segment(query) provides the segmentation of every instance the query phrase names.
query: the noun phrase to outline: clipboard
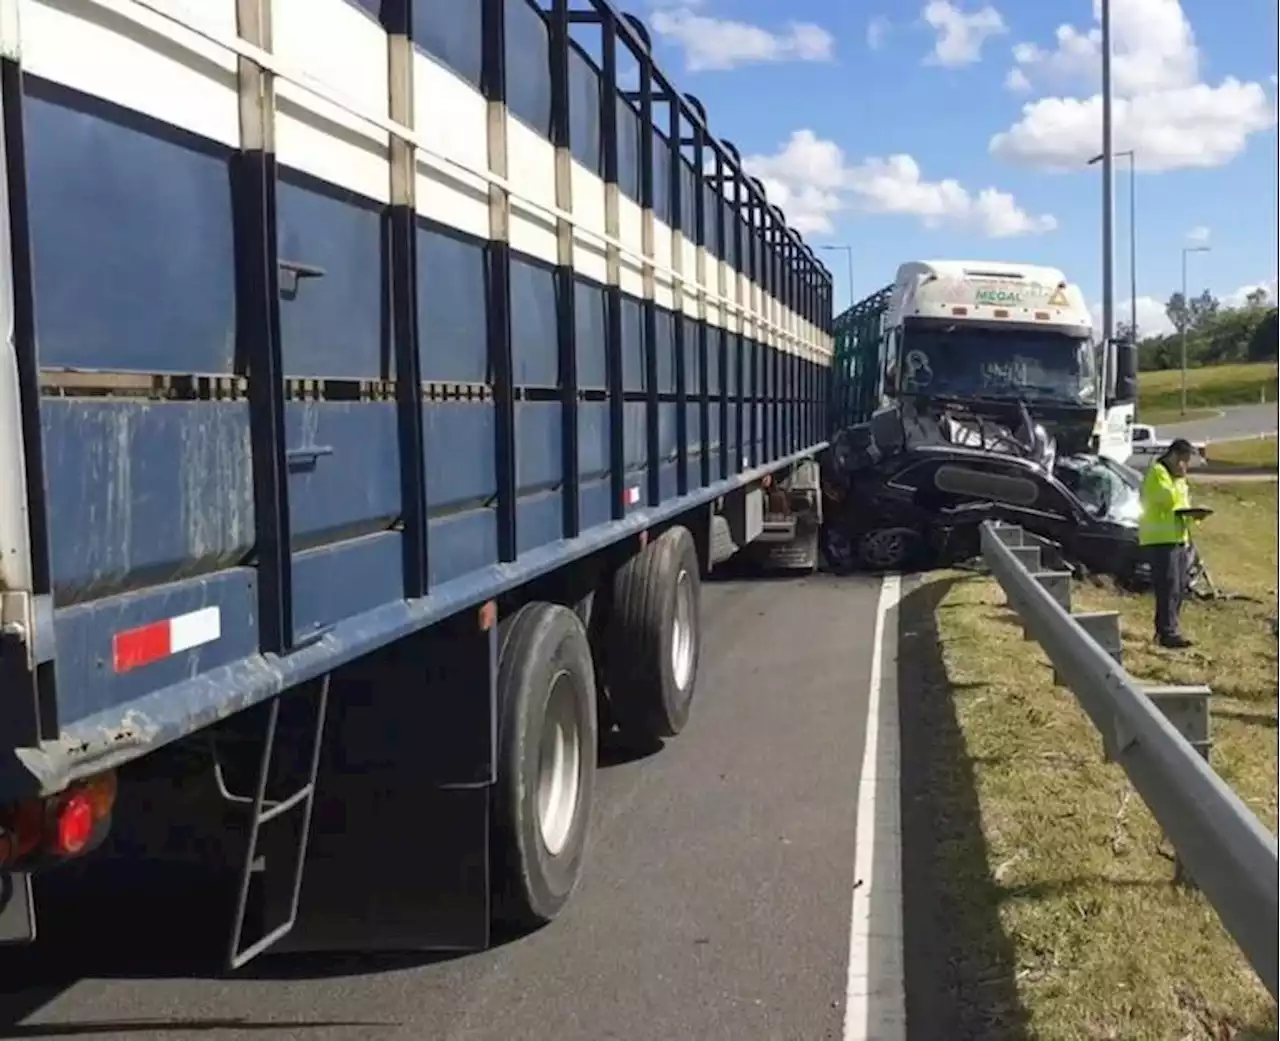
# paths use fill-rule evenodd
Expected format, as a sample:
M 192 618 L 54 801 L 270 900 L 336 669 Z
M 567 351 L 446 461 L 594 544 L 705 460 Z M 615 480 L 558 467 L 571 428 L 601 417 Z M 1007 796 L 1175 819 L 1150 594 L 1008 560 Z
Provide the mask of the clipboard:
M 1197 506 L 1174 510 L 1175 515 L 1185 520 L 1193 520 L 1197 521 L 1206 519 L 1215 512 L 1212 508 L 1201 506 Z

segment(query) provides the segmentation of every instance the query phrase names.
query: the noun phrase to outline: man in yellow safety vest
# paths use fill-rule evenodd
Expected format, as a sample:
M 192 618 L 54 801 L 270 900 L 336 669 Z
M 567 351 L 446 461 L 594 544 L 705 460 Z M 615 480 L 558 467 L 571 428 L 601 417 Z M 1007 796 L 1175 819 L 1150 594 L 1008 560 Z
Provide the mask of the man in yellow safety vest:
M 1155 605 L 1155 636 L 1160 645 L 1169 648 L 1187 648 L 1193 644 L 1181 633 L 1179 619 L 1181 603 L 1185 595 L 1190 561 L 1188 519 L 1183 512 L 1191 507 L 1187 474 L 1195 448 L 1186 439 L 1178 438 L 1173 441 L 1166 452 L 1147 469 L 1141 488 L 1141 514 L 1139 526 L 1139 541 L 1150 562 Z

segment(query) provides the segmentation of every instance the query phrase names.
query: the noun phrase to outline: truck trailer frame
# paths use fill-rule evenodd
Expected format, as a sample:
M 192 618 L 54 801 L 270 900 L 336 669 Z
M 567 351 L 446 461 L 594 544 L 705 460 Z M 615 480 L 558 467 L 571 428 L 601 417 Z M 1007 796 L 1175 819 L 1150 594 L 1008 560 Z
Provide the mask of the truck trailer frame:
M 201 893 L 226 892 L 232 968 L 283 940 L 293 950 L 478 948 L 496 919 L 533 927 L 559 914 L 582 874 L 598 741 L 660 742 L 686 725 L 697 675 L 699 581 L 715 563 L 762 536 L 813 538 L 789 563 L 816 565 L 817 465 L 827 435 L 832 277 L 744 170 L 735 147 L 712 136 L 698 100 L 679 93 L 653 61 L 643 24 L 601 0 L 76 0 L 0 0 L 4 344 L 0 364 L 0 941 L 36 939 L 36 898 L 73 902 L 150 864 L 191 874 Z

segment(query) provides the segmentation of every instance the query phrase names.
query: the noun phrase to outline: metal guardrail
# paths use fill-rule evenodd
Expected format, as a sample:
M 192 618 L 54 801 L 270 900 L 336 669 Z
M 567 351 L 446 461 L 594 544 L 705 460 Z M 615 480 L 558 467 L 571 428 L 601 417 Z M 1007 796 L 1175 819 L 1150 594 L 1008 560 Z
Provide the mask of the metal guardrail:
M 1206 895 L 1221 921 L 1275 1000 L 1278 970 L 1277 923 L 1280 916 L 1277 840 L 1210 766 L 1204 753 L 1184 736 L 1148 692 L 1129 676 L 1117 659 L 1119 647 L 1106 648 L 1089 632 L 1098 616 L 1072 615 L 1069 603 L 1069 575 L 1041 569 L 1042 542 L 1016 528 L 986 522 L 981 531 L 983 558 L 1021 620 L 1027 635 L 1042 646 L 1060 682 L 1072 690 L 1104 738 L 1109 757 L 1119 763 L 1165 833 L 1194 884 Z M 1202 705 L 1208 692 L 1201 687 Z

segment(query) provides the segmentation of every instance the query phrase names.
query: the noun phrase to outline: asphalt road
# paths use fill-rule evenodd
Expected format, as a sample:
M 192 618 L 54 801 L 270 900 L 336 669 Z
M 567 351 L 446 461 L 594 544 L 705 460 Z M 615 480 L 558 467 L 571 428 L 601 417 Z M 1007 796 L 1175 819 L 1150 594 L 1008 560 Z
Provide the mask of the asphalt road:
M 1221 414 L 1213 417 L 1183 423 L 1165 424 L 1157 428 L 1157 436 L 1162 438 L 1180 436 L 1193 441 L 1210 441 L 1249 437 L 1261 434 L 1273 434 L 1277 432 L 1277 404 L 1271 403 L 1229 407 L 1222 410 Z
M 717 582 L 704 586 L 704 653 L 693 720 L 682 735 L 655 756 L 602 770 L 588 874 L 566 916 L 546 930 L 478 955 L 435 961 L 376 963 L 275 964 L 251 979 L 189 978 L 177 963 L 161 974 L 130 967 L 128 957 L 72 975 L 59 966 L 0 960 L 0 1037 L 248 1041 L 289 1038 L 388 1041 L 826 1041 L 841 1038 L 855 865 L 855 821 L 879 580 L 817 576 L 806 579 Z

